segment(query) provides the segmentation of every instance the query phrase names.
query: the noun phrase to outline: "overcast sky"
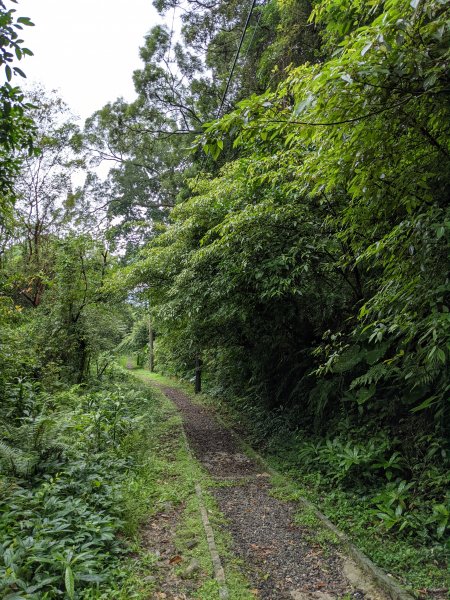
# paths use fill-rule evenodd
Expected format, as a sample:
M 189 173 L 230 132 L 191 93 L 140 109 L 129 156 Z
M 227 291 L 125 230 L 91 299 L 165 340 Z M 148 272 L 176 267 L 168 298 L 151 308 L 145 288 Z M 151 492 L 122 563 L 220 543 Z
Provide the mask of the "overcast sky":
M 17 16 L 28 16 L 35 23 L 35 27 L 26 27 L 22 33 L 25 41 L 24 45 L 34 52 L 34 56 L 23 59 L 19 66 L 26 72 L 28 82 L 38 81 L 48 89 L 59 89 L 63 98 L 69 105 L 74 113 L 84 120 L 107 102 L 121 96 L 128 100 L 135 98 L 131 73 L 142 65 L 139 56 L 139 47 L 143 45 L 143 37 L 160 19 L 150 0 L 62 0 L 19 0 L 17 5 L 9 4 L 17 9 Z

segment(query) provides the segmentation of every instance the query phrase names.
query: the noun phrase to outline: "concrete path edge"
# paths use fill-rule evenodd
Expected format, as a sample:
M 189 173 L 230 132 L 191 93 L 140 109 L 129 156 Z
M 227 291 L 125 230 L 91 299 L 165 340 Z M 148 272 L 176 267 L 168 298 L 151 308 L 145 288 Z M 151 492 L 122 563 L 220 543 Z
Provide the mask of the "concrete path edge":
M 385 591 L 392 600 L 416 600 L 414 596 L 407 592 L 396 579 L 386 573 L 358 548 L 352 543 L 348 536 L 336 527 L 327 516 L 322 513 L 314 504 L 305 498 L 299 497 L 298 502 L 312 511 L 325 527 L 336 535 L 347 551 L 350 556 L 357 564 L 373 581 L 376 584 Z M 221 424 L 230 431 L 230 433 L 248 454 L 259 462 L 263 468 L 272 475 L 287 478 L 283 474 L 270 466 L 263 457 L 250 446 L 232 427 L 221 415 L 214 411 L 214 415 Z

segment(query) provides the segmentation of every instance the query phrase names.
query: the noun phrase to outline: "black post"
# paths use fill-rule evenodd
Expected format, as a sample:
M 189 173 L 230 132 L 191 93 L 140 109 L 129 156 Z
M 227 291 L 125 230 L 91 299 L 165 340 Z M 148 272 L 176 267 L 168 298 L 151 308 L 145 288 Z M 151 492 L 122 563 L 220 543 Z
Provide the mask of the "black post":
M 196 357 L 195 366 L 195 393 L 201 393 L 201 378 L 202 366 L 202 362 L 201 358 L 198 356 Z

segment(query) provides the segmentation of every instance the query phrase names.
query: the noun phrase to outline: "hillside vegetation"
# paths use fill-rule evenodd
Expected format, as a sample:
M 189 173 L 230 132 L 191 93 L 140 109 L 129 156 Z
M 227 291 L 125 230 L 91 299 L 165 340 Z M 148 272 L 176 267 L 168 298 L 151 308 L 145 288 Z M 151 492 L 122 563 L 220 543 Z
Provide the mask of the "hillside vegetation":
M 1 4 L 0 64 L 8 81 L 0 88 L 0 428 L 1 592 L 12 598 L 134 597 L 138 589 L 123 557 L 126 536 L 139 525 L 127 522 L 127 486 L 142 466 L 152 420 L 160 418 L 155 397 L 114 366 L 118 356 L 134 353 L 140 365 L 150 360 L 158 371 L 190 380 L 201 372 L 207 396 L 310 498 L 357 541 L 373 559 L 419 595 L 445 592 L 450 520 L 449 472 L 450 238 L 450 3 L 445 0 L 269 0 L 259 3 L 154 0 L 162 16 L 181 25 L 181 33 L 160 24 L 149 31 L 141 50 L 142 68 L 133 74 L 137 98 L 132 104 L 118 98 L 97 111 L 80 130 L 63 101 L 39 87 L 25 95 L 14 83 L 23 73 L 16 64 L 30 53 L 17 33 L 32 23 Z M 104 181 L 94 169 L 104 159 L 114 164 Z M 86 173 L 83 186 L 73 186 L 74 174 Z

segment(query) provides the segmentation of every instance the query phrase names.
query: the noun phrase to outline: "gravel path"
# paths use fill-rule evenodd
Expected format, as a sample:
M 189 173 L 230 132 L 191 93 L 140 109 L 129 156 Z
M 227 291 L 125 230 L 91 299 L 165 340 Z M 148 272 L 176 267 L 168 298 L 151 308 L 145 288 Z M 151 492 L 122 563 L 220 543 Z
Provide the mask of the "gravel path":
M 351 561 L 342 557 L 337 548 L 329 544 L 320 544 L 313 530 L 295 524 L 296 505 L 278 500 L 270 495 L 271 487 L 266 474 L 257 463 L 243 454 L 232 434 L 218 423 L 209 410 L 193 403 L 182 391 L 161 385 L 162 392 L 175 403 L 182 415 L 189 444 L 194 454 L 213 477 L 220 481 L 224 478 L 230 479 L 226 486 L 211 489 L 227 522 L 227 530 L 232 536 L 234 553 L 241 558 L 256 598 L 267 600 L 326 600 L 345 597 L 354 600 L 384 600 L 385 596 L 374 588 Z

